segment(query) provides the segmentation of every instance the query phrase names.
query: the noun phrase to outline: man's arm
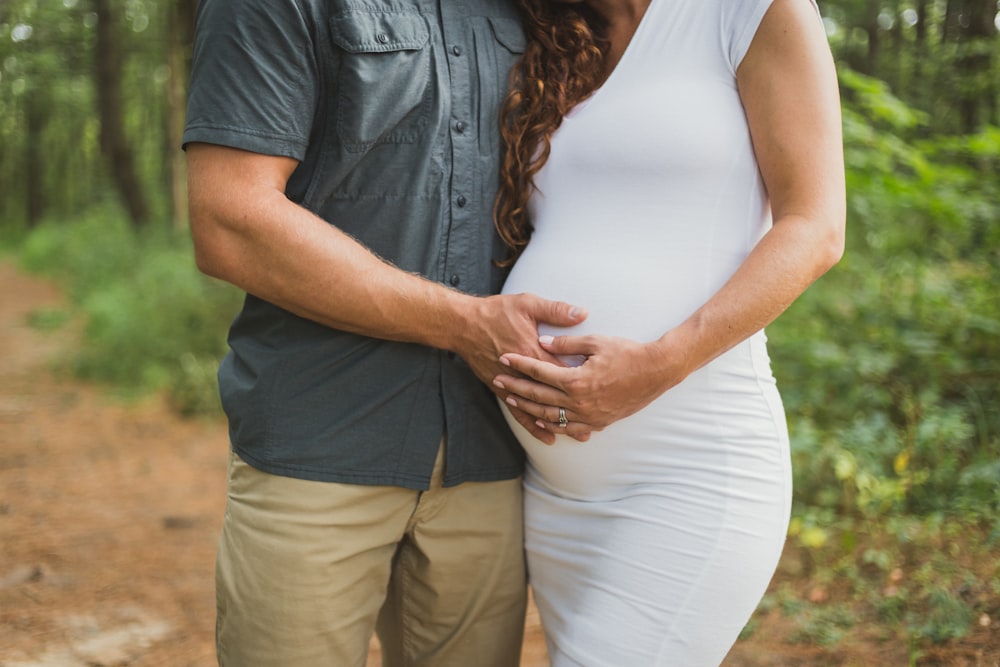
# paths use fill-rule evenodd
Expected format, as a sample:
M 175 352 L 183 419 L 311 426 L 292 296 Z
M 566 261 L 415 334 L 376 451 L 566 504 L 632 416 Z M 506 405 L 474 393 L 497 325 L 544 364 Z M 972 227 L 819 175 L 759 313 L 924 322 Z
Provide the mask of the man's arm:
M 191 230 L 198 269 L 291 312 L 333 328 L 382 339 L 410 342 L 452 351 L 462 356 L 479 378 L 486 383 L 503 369 L 498 362 L 501 352 L 515 350 L 529 356 L 553 359 L 537 343 L 537 323 L 542 322 L 568 327 L 584 319 L 582 312 L 564 303 L 548 301 L 529 295 L 478 297 L 465 294 L 397 268 L 379 258 L 354 239 L 288 199 L 284 194 L 287 181 L 298 164 L 291 158 L 267 156 L 212 144 L 194 143 L 187 146 Z M 552 439 L 534 424 L 534 418 L 518 411 L 514 417 L 540 438 Z

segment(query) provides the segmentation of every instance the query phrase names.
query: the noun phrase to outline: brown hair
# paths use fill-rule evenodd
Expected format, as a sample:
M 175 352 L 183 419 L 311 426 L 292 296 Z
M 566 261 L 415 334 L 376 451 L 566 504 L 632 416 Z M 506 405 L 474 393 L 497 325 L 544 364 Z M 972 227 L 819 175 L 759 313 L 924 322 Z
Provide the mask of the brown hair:
M 524 54 L 511 72 L 511 88 L 501 109 L 500 124 L 504 148 L 500 170 L 500 187 L 494 210 L 494 219 L 498 233 L 511 250 L 510 256 L 500 264 L 507 267 L 514 262 L 530 239 L 532 228 L 526 209 L 527 202 L 535 187 L 533 178 L 549 157 L 551 136 L 560 125 L 565 114 L 594 91 L 602 82 L 607 44 L 604 21 L 586 3 L 565 3 L 554 0 L 520 0 L 528 41 Z

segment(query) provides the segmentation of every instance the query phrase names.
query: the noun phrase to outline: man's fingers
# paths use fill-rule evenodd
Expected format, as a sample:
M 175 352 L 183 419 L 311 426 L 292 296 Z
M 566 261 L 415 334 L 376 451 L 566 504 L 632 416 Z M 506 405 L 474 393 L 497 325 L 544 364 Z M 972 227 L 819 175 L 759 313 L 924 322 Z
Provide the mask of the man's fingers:
M 578 358 L 581 360 L 579 365 L 589 356 L 593 355 L 596 351 L 596 343 L 591 336 L 558 336 L 544 335 L 539 337 L 539 342 L 543 349 L 552 354 L 562 357 Z
M 500 357 L 500 363 L 518 372 L 539 382 L 553 387 L 560 388 L 563 375 L 567 370 L 566 368 L 549 362 L 535 359 L 527 356 L 511 353 L 506 353 Z
M 554 399 L 555 404 L 535 401 L 510 393 L 504 400 L 509 409 L 518 419 L 519 423 L 528 428 L 518 415 L 527 415 L 532 420 L 532 428 L 528 429 L 533 435 L 547 444 L 553 444 L 554 440 L 551 434 L 565 434 L 581 442 L 587 442 L 595 429 L 591 425 L 578 421 L 574 421 L 574 412 L 558 404 L 559 399 Z M 518 380 L 502 376 L 493 382 L 499 388 L 515 384 Z M 547 437 L 540 437 L 539 432 L 545 433 Z M 566 420 L 565 426 L 561 421 L 563 416 Z
M 556 326 L 568 327 L 578 324 L 586 319 L 588 313 L 584 308 L 563 302 L 539 299 L 540 307 L 536 314 L 537 321 Z

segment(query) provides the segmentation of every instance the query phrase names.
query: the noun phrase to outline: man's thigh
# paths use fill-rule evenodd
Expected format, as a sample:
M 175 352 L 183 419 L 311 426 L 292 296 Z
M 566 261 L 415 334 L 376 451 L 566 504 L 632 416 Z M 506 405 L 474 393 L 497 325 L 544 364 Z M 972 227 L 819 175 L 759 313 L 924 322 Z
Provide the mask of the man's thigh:
M 397 554 L 389 594 L 378 625 L 385 667 L 511 667 L 519 664 L 526 606 L 526 579 L 524 563 L 521 480 L 466 484 L 447 489 L 436 488 L 424 493 Z
M 295 667 L 364 666 L 377 615 L 385 598 L 394 554 L 415 509 L 419 493 L 395 487 L 336 484 L 293 479 L 260 472 L 233 455 L 230 462 L 229 489 L 217 564 L 217 644 L 219 664 L 225 667 Z

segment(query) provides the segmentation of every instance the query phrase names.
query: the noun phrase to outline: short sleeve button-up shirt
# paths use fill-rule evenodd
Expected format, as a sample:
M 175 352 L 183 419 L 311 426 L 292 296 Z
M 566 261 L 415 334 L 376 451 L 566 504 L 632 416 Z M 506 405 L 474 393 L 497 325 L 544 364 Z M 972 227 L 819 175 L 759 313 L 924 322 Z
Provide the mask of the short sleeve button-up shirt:
M 493 228 L 491 214 L 498 180 L 499 106 L 507 88 L 509 71 L 525 44 L 521 24 L 511 2 L 499 0 L 402 0 L 393 3 L 320 0 L 202 0 L 199 9 L 184 142 L 212 143 L 300 161 L 285 191 L 289 198 L 335 225 L 399 268 L 477 295 L 496 294 L 505 275 L 493 263 L 506 253 Z M 495 398 L 458 356 L 417 345 L 380 340 L 326 328 L 249 294 L 229 333 L 230 350 L 219 371 L 220 386 L 234 450 L 249 463 L 268 472 L 307 479 L 427 488 L 440 438 L 447 434 L 446 485 L 511 478 L 521 473 L 523 455 L 504 422 Z

